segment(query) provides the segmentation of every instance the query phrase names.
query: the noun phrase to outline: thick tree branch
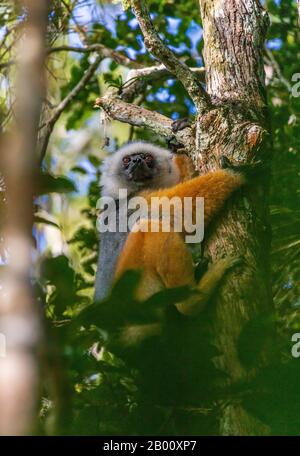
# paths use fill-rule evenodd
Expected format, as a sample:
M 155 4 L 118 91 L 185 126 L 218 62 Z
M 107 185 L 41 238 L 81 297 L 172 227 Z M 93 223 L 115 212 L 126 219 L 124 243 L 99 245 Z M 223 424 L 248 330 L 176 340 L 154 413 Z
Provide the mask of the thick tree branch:
M 146 128 L 163 137 L 170 141 L 174 137 L 179 143 L 183 144 L 186 149 L 190 149 L 194 144 L 194 139 L 192 133 L 191 128 L 187 128 L 173 134 L 172 127 L 173 120 L 154 111 L 148 110 L 139 106 L 125 102 L 119 99 L 112 97 L 103 97 L 96 100 L 95 104 L 103 109 L 107 115 L 115 120 L 135 126 Z
M 44 126 L 43 125 L 44 130 L 42 131 L 40 143 L 40 160 L 42 161 L 46 152 L 49 140 L 55 124 L 59 118 L 62 113 L 70 103 L 78 94 L 80 92 L 93 76 L 97 69 L 102 59 L 102 55 L 98 55 L 93 63 L 89 67 L 86 71 L 81 79 L 77 84 L 71 91 L 64 100 L 62 100 L 59 104 L 54 110 Z
M 210 104 L 209 98 L 202 86 L 198 76 L 196 73 L 191 71 L 189 67 L 178 59 L 175 55 L 162 41 L 154 27 L 149 14 L 145 1 L 141 0 L 131 0 L 131 4 L 139 24 L 144 37 L 145 44 L 148 50 L 180 81 L 194 102 L 199 113 L 203 113 L 209 108 Z

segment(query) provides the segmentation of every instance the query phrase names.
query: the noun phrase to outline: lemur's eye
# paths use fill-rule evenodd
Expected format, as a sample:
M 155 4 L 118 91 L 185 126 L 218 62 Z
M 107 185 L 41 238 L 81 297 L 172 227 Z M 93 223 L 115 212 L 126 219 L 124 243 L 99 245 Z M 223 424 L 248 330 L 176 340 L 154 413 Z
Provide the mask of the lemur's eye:
M 126 156 L 124 157 L 123 157 L 122 161 L 124 165 L 128 165 L 131 159 L 129 158 L 131 157 Z
M 152 163 L 153 159 L 152 155 L 148 154 L 147 154 L 145 158 L 145 161 L 148 163 Z

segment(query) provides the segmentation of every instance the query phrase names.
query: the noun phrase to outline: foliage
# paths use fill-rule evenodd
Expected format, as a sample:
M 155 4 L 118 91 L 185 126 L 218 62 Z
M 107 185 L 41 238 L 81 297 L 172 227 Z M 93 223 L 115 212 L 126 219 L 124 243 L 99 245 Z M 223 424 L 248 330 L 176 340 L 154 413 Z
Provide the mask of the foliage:
M 237 385 L 229 391 L 223 373 L 217 370 L 213 362 L 218 355 L 211 339 L 209 319 L 214 306 L 202 317 L 202 333 L 194 335 L 193 324 L 180 321 L 172 314 L 173 290 L 152 297 L 153 310 L 165 308 L 165 340 L 153 340 L 139 352 L 124 352 L 112 343 L 120 327 L 128 320 L 137 318 L 140 325 L 148 322 L 132 297 L 138 278 L 135 274 L 121 281 L 105 303 L 93 304 L 93 287 L 97 257 L 98 241 L 95 228 L 101 162 L 106 153 L 100 147 L 98 113 L 93 110 L 94 100 L 110 86 L 121 87 L 126 75 L 125 68 L 108 58 L 101 64 L 101 74 L 95 75 L 65 110 L 55 128 L 39 178 L 40 189 L 36 199 L 36 244 L 39 252 L 41 275 L 36 284 L 37 294 L 44 307 L 51 344 L 47 358 L 49 377 L 54 378 L 60 373 L 59 387 L 46 380 L 43 389 L 44 403 L 41 424 L 41 433 L 112 434 L 198 432 L 205 434 L 216 433 L 219 409 L 226 403 L 238 399 L 254 414 L 271 427 L 274 434 L 299 434 L 299 395 L 296 381 L 299 377 L 299 361 L 290 358 L 291 334 L 300 330 L 299 305 L 300 248 L 299 233 L 300 220 L 299 189 L 300 141 L 299 137 L 300 101 L 291 95 L 292 75 L 299 71 L 299 32 L 295 2 L 291 0 L 267 0 L 272 23 L 268 35 L 267 46 L 274 60 L 266 52 L 266 64 L 272 72 L 267 86 L 273 132 L 273 174 L 270 197 L 273 238 L 273 285 L 276 313 L 261 316 L 242 331 L 237 351 L 245 368 L 249 370 L 260 362 L 260 354 L 265 344 L 274 344 L 274 360 L 261 374 L 246 385 Z M 87 2 L 54 0 L 49 11 L 48 46 L 101 44 L 124 53 L 141 64 L 153 65 L 153 57 L 146 53 L 138 26 L 130 9 L 122 10 L 119 4 L 97 1 Z M 202 38 L 199 12 L 192 1 L 157 0 L 148 2 L 156 26 L 167 44 L 190 66 L 202 66 Z M 17 16 L 9 1 L 0 7 L 0 70 L 1 74 L 0 115 L 1 128 L 6 129 L 13 114 L 12 96 L 14 79 L 8 62 L 14 57 L 12 47 L 17 37 L 18 23 L 23 20 L 21 12 Z M 49 72 L 49 103 L 56 106 L 78 82 L 93 59 L 93 54 L 69 52 L 60 52 L 49 56 L 47 65 Z M 142 99 L 142 105 L 174 119 L 194 115 L 194 106 L 178 81 L 170 77 L 148 84 Z M 113 125 L 110 129 L 113 145 L 133 138 L 154 139 L 150 132 Z M 188 359 L 193 359 L 196 372 L 181 371 L 191 364 Z M 148 382 L 141 381 L 141 362 L 144 374 L 149 375 Z M 180 393 L 183 388 L 190 393 L 181 402 Z M 155 364 L 159 369 L 152 373 L 147 362 Z M 189 294 L 189 290 L 176 290 L 176 300 L 180 292 Z M 276 336 L 271 332 L 275 321 L 277 328 Z M 178 397 L 178 404 L 172 403 L 172 397 Z M 155 322 L 155 311 L 148 318 Z M 184 383 L 193 378 L 197 383 Z M 171 318 L 173 330 L 167 325 Z M 160 407 L 150 407 L 158 401 Z M 54 414 L 56 427 L 51 418 Z

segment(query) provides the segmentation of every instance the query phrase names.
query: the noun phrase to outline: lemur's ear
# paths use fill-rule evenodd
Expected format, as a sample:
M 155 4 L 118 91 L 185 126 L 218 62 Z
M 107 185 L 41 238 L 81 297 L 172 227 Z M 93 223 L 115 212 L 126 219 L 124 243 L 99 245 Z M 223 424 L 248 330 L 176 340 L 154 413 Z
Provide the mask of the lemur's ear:
M 180 174 L 180 181 L 182 182 L 193 178 L 196 174 L 196 172 L 192 161 L 191 158 L 186 155 L 182 154 L 178 154 L 180 155 L 174 155 L 174 157 L 175 163 L 179 170 Z

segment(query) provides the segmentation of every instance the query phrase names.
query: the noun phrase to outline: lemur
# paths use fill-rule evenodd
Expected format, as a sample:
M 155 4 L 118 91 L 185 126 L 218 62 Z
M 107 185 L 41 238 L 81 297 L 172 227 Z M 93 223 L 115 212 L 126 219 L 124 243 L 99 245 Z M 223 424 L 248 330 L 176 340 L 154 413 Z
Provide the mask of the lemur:
M 238 263 L 241 259 L 226 257 L 211 265 L 198 282 L 195 278 L 192 254 L 185 242 L 185 232 L 163 231 L 153 232 L 149 231 L 106 232 L 101 234 L 95 296 L 96 304 L 87 318 L 97 322 L 108 333 L 107 347 L 139 371 L 139 389 L 142 393 L 142 400 L 156 405 L 161 404 L 176 406 L 206 402 L 205 396 L 215 368 L 211 360 L 211 353 L 207 336 L 206 319 L 197 317 L 211 311 L 211 306 L 205 306 L 227 271 Z M 117 201 L 120 211 L 125 201 L 117 200 L 120 188 L 126 189 L 129 199 L 138 195 L 150 201 L 152 197 L 200 197 L 204 197 L 204 223 L 205 229 L 222 208 L 231 194 L 247 182 L 247 178 L 256 168 L 256 164 L 248 166 L 233 166 L 225 157 L 221 161 L 221 168 L 203 175 L 192 177 L 190 162 L 184 156 L 173 154 L 167 150 L 145 142 L 136 142 L 124 146 L 105 160 L 101 181 L 103 196 L 109 196 Z M 110 301 L 110 290 L 113 284 L 120 284 L 125 273 L 133 269 L 142 270 L 141 281 L 137 284 L 135 299 L 129 299 L 119 286 L 116 297 Z M 178 291 L 185 288 L 194 289 L 195 293 L 187 294 L 185 298 L 178 299 Z M 146 406 L 147 412 L 140 413 L 144 420 L 153 409 Z M 170 301 L 167 288 L 176 289 Z M 139 225 L 148 224 L 152 221 L 141 219 Z M 154 221 L 160 227 L 160 219 Z
M 194 267 L 191 253 L 184 241 L 185 232 L 164 232 L 158 227 L 158 232 L 141 232 L 106 232 L 101 234 L 100 251 L 96 280 L 95 300 L 99 300 L 107 296 L 113 282 L 129 269 L 143 269 L 142 279 L 137 291 L 138 298 L 143 300 L 162 289 L 189 285 L 196 288 L 199 293 L 198 298 L 188 303 L 178 303 L 177 307 L 180 312 L 189 315 L 197 313 L 209 298 L 228 269 L 236 263 L 236 259 L 226 258 L 211 266 L 197 284 L 194 278 Z M 126 189 L 129 199 L 137 195 L 142 196 L 149 202 L 155 197 L 179 197 L 182 201 L 184 197 L 204 197 L 204 223 L 205 229 L 223 206 L 226 199 L 246 182 L 245 174 L 239 167 L 231 166 L 227 159 L 223 158 L 222 163 L 224 168 L 193 178 L 188 178 L 191 172 L 188 163 L 182 155 L 174 155 L 170 151 L 146 142 L 135 142 L 124 146 L 104 161 L 101 182 L 103 196 L 109 196 L 116 200 L 119 211 L 125 201 L 118 200 L 119 189 Z M 141 220 L 139 225 L 148 224 L 152 221 Z

